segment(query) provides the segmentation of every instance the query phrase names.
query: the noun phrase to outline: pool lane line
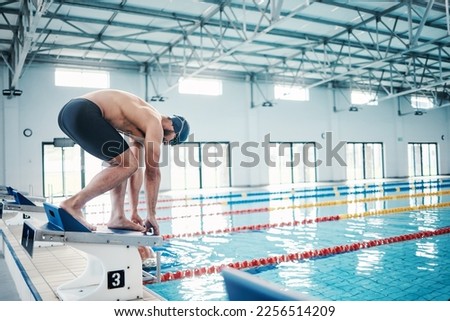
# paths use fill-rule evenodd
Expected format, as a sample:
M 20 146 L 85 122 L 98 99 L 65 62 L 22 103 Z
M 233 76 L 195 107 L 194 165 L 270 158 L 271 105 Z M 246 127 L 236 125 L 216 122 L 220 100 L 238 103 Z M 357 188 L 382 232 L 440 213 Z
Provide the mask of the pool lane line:
M 442 196 L 450 194 L 450 190 L 446 191 L 442 191 L 426 193 L 392 195 L 379 197 L 373 197 L 350 200 L 340 200 L 320 202 L 299 204 L 297 205 L 280 206 L 276 207 L 267 207 L 244 209 L 202 214 L 190 215 L 184 215 L 175 217 L 169 216 L 161 217 L 157 217 L 157 221 L 167 221 L 177 219 L 181 219 L 197 217 L 215 216 L 222 215 L 252 214 L 262 212 L 269 212 L 293 209 L 299 209 L 319 207 L 343 205 L 372 202 L 390 200 L 395 200 L 411 198 L 415 198 L 435 196 Z
M 399 192 L 408 190 L 415 191 L 415 187 L 402 188 L 398 187 L 394 188 L 378 190 L 364 190 L 356 192 L 340 192 L 338 187 L 334 186 L 334 192 L 316 195 L 315 194 L 301 195 L 294 195 L 288 196 L 273 198 L 268 198 L 248 200 L 228 201 L 201 203 L 183 204 L 167 206 L 160 206 L 156 207 L 156 210 L 168 210 L 176 208 L 203 207 L 220 205 L 222 206 L 226 206 L 242 204 L 266 202 L 273 201 L 280 201 L 289 200 L 293 201 L 299 199 L 331 197 L 337 197 L 362 194 L 382 193 L 393 192 Z M 87 214 L 94 215 L 106 214 L 108 212 L 103 210 L 99 211 L 88 210 Z M 104 204 L 97 204 L 95 205 L 88 205 L 87 208 L 104 207 Z M 441 184 L 438 188 L 450 187 L 450 184 Z M 146 208 L 142 207 L 137 209 L 140 211 L 146 211 Z M 126 208 L 124 212 L 131 212 L 130 208 Z M 421 187 L 418 189 L 435 188 L 433 187 Z M 139 201 L 139 204 L 145 204 L 145 201 Z M 349 200 L 340 200 L 345 203 Z M 181 199 L 187 201 L 193 199 Z M 321 203 L 327 203 L 326 201 Z
M 335 187 L 334 191 L 324 194 L 318 194 L 296 195 L 292 191 L 292 195 L 288 196 L 272 198 L 265 198 L 245 200 L 226 201 L 218 202 L 203 203 L 183 204 L 167 206 L 160 206 L 156 208 L 160 210 L 165 209 L 188 207 L 192 207 L 196 206 L 203 207 L 215 205 L 220 205 L 224 206 L 233 205 L 253 203 L 258 203 L 272 201 L 293 200 L 298 199 L 311 198 L 334 197 L 363 194 L 374 193 L 400 192 L 402 191 L 417 190 L 414 187 L 410 188 L 401 188 L 399 187 L 386 189 L 372 190 L 365 190 L 354 192 L 343 192 L 339 191 L 339 188 Z M 450 184 L 444 184 L 439 187 L 442 188 L 450 187 Z M 425 189 L 424 187 L 419 189 Z M 142 202 L 143 204 L 146 202 Z
M 244 198 L 265 195 L 269 195 L 290 194 L 294 195 L 298 193 L 314 193 L 312 194 L 273 198 L 268 198 L 248 200 L 226 201 L 213 202 L 204 204 L 200 203 L 196 203 L 188 206 L 228 205 L 247 203 L 262 202 L 273 200 L 279 200 L 295 198 L 330 197 L 371 193 L 399 192 L 403 191 L 421 189 L 450 187 L 450 180 L 439 179 L 431 182 L 405 182 L 374 184 L 364 184 L 353 186 L 345 185 L 327 186 L 302 189 L 294 189 L 275 192 L 243 192 L 232 194 L 232 196 L 228 195 L 204 197 L 198 197 L 186 196 L 181 198 L 171 199 L 162 199 L 157 201 L 158 203 L 199 200 L 203 201 L 208 199 L 229 198 L 240 197 Z M 169 209 L 175 206 L 162 206 L 156 209 Z M 144 199 L 138 204 L 145 204 Z M 185 204 L 176 206 L 181 207 Z M 101 204 L 96 206 L 102 206 Z
M 376 240 L 356 242 L 351 244 L 340 245 L 318 249 L 279 255 L 262 258 L 255 258 L 251 260 L 232 262 L 227 264 L 206 266 L 163 273 L 161 276 L 161 282 L 176 280 L 220 273 L 224 267 L 229 267 L 237 269 L 244 269 L 270 265 L 276 265 L 280 263 L 302 260 L 315 259 L 328 257 L 334 255 L 342 254 L 379 246 L 426 238 L 442 235 L 450 233 L 450 226 L 439 228 L 440 229 L 412 233 L 397 236 L 393 236 Z
M 249 197 L 266 195 L 287 194 L 297 193 L 330 191 L 336 192 L 337 191 L 361 189 L 365 190 L 378 188 L 382 191 L 386 189 L 393 191 L 400 187 L 403 190 L 416 189 L 416 186 L 419 186 L 419 189 L 439 187 L 443 187 L 441 184 L 449 183 L 450 180 L 442 178 L 430 180 L 428 179 L 422 179 L 415 181 L 383 182 L 384 183 L 361 183 L 353 185 L 347 184 L 343 185 L 307 187 L 297 188 L 291 188 L 291 190 L 250 192 L 249 191 L 237 192 L 219 195 L 199 196 L 186 196 L 179 198 L 158 200 L 158 202 L 171 202 L 176 201 L 199 200 L 211 199 L 230 198 L 240 197 L 244 198 Z
M 383 200 L 382 198 L 387 197 L 384 199 L 394 199 L 411 198 L 411 194 L 403 194 L 399 195 L 389 195 L 378 197 L 370 197 L 353 200 L 345 200 L 329 201 L 319 202 L 319 204 L 327 204 L 318 206 L 325 206 L 330 205 L 326 203 L 334 203 L 331 205 L 340 205 L 340 203 L 345 204 L 351 203 L 366 202 L 376 201 Z M 229 204 L 229 202 L 214 202 L 202 204 L 203 203 L 183 204 L 177 205 L 156 207 L 156 210 L 163 210 L 177 208 L 202 207 L 217 205 L 227 206 L 233 204 Z M 450 194 L 450 190 L 446 191 L 440 191 L 424 193 L 417 193 L 415 197 L 438 196 L 446 195 Z M 298 198 L 290 195 L 290 197 L 275 199 L 268 199 L 263 201 L 275 201 L 294 200 Z
M 396 214 L 414 211 L 431 209 L 434 208 L 439 208 L 450 207 L 450 202 L 443 203 L 439 203 L 426 205 L 421 205 L 402 207 L 384 209 L 368 211 L 360 213 L 350 213 L 319 217 L 307 219 L 276 223 L 271 223 L 250 225 L 226 228 L 207 231 L 200 231 L 188 233 L 162 235 L 163 240 L 167 240 L 177 238 L 186 238 L 220 234 L 234 233 L 251 231 L 262 230 L 266 230 L 272 228 L 296 226 L 303 225 L 335 221 L 348 219 L 352 219 L 383 215 Z

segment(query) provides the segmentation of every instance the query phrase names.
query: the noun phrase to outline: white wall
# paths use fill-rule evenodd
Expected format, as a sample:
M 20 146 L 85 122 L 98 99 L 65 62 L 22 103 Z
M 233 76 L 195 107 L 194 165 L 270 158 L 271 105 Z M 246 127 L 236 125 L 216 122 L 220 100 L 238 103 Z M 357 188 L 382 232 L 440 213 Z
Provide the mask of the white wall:
M 0 184 L 5 181 L 5 157 L 4 153 L 5 141 L 5 132 L 4 127 L 5 129 L 4 116 L 4 103 L 3 99 L 0 99 L 0 123 L 1 127 L 0 132 Z M 5 88 L 3 79 L 7 73 L 3 71 L 5 67 L 0 65 L 0 89 L 1 89 Z
M 348 102 L 341 93 L 336 95 L 336 105 L 338 112 L 333 112 L 333 93 L 331 89 L 317 88 L 311 90 L 309 102 L 278 101 L 274 108 L 261 107 L 251 108 L 250 83 L 225 80 L 223 97 L 180 95 L 174 90 L 166 94 L 170 98 L 165 102 L 157 102 L 153 105 L 164 114 L 180 114 L 188 119 L 196 141 L 230 141 L 241 145 L 250 141 L 258 143 L 259 148 L 249 149 L 259 154 L 260 162 L 258 166 L 251 168 L 240 167 L 241 162 L 249 162 L 249 158 L 241 153 L 239 148 L 234 148 L 232 156 L 232 181 L 235 186 L 268 184 L 268 174 L 261 145 L 266 134 L 270 134 L 272 141 L 315 141 L 325 147 L 318 152 L 318 158 L 324 161 L 317 171 L 319 181 L 345 180 L 345 168 L 334 161 L 331 166 L 326 164 L 326 142 L 321 135 L 331 131 L 334 147 L 339 141 L 360 142 L 380 142 L 384 143 L 386 177 L 407 177 L 407 143 L 411 141 L 418 142 L 437 142 L 439 146 L 440 168 L 441 175 L 450 173 L 449 154 L 449 128 L 450 112 L 448 108 L 429 112 L 422 116 L 407 115 L 401 117 L 397 115 L 397 99 L 382 101 L 379 106 L 368 106 L 357 112 L 348 112 Z M 68 100 L 91 89 L 63 88 L 54 86 L 54 68 L 48 65 L 34 65 L 27 69 L 18 87 L 23 90 L 23 96 L 10 99 L 1 98 L 0 122 L 2 126 L 0 133 L 0 141 L 4 142 L 0 148 L 0 184 L 10 185 L 22 190 L 42 195 L 42 141 L 52 141 L 54 137 L 64 137 L 57 124 L 57 116 L 60 109 Z M 111 74 L 111 87 L 132 92 L 142 97 L 145 93 L 145 84 L 143 75 L 137 72 L 114 70 Z M 162 168 L 163 179 L 161 189 L 170 189 L 169 168 Z M 27 139 L 21 132 L 26 128 L 33 129 L 33 135 Z M 403 113 L 410 111 L 405 99 L 401 99 Z M 0 79 L 5 85 L 7 77 L 4 67 Z M 345 147 L 339 153 L 345 161 Z M 255 102 L 260 102 L 262 98 L 255 94 Z M 150 88 L 150 96 L 154 94 Z

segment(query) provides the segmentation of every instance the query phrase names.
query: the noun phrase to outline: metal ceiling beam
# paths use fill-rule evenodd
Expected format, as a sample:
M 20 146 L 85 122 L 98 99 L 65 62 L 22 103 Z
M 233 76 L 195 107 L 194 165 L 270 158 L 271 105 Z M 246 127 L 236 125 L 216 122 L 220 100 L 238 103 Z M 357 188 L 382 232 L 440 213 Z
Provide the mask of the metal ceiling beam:
M 310 39 L 311 39 L 311 35 L 306 35 L 301 34 L 301 35 L 290 33 L 292 34 L 283 34 L 283 36 L 296 36 L 296 38 L 303 37 Z M 217 22 L 214 22 L 213 19 L 210 19 L 208 23 L 209 26 L 209 24 L 213 24 L 217 25 Z M 93 19 L 86 19 L 85 21 L 88 23 L 92 23 L 93 21 Z M 109 24 L 111 22 L 102 21 L 98 21 L 104 24 L 107 23 Z M 179 34 L 181 32 L 179 31 L 172 31 Z M 234 40 L 230 38 L 232 37 L 228 37 L 227 40 Z M 133 25 L 133 27 L 138 28 L 136 27 L 140 27 L 136 25 Z M 318 39 L 318 41 L 321 41 L 323 39 Z M 197 34 L 194 33 L 192 34 L 197 36 Z M 135 10 L 130 10 L 133 12 L 135 12 Z M 192 17 L 192 19 L 197 19 L 194 17 Z M 252 28 L 250 25 L 250 30 L 252 30 Z M 240 39 L 234 39 L 235 41 Z M 264 43 L 265 46 L 268 43 Z M 258 43 L 256 40 L 255 43 Z M 112 8 L 116 8 L 115 6 Z M 66 18 L 69 19 L 71 18 Z
M 271 23 L 260 31 L 258 31 L 259 25 L 256 29 L 252 36 L 219 55 L 219 56 L 209 61 L 194 72 L 184 76 L 188 78 L 193 77 L 197 75 L 203 71 L 207 69 L 212 65 L 222 60 L 223 58 L 231 55 L 235 52 L 241 47 L 251 43 L 262 35 L 266 34 L 275 28 L 279 24 L 290 18 L 300 11 L 311 5 L 311 3 L 316 2 L 313 0 L 308 0 L 291 10 L 289 14 Z M 173 85 L 166 89 L 164 93 L 168 92 L 175 88 L 178 85 Z
M 434 0 L 429 0 L 427 5 L 426 10 L 422 17 L 421 21 L 418 28 L 417 29 L 416 33 L 412 39 L 411 44 L 411 46 L 416 46 L 418 43 L 418 41 L 424 26 L 426 21 L 428 20 L 428 16 L 430 12 L 430 10 L 434 3 Z
M 33 5 L 32 0 L 20 0 L 20 12 L 18 18 L 18 22 L 17 31 L 14 36 L 10 54 L 11 60 L 10 64 L 13 70 L 10 80 L 9 87 L 13 89 L 18 85 L 18 82 L 23 70 L 24 65 L 28 54 L 31 50 L 36 33 L 37 26 L 42 15 L 46 8 L 51 4 L 52 0 L 43 0 L 35 1 Z M 36 3 L 37 7 L 33 7 Z
M 185 62 L 193 62 L 196 58 L 201 66 L 202 51 L 209 52 L 216 50 L 234 51 L 221 57 L 213 55 L 209 63 L 230 63 L 226 58 L 231 55 L 236 61 L 239 55 L 263 57 L 268 58 L 268 64 L 260 68 L 260 73 L 264 73 L 267 68 L 273 69 L 275 73 L 282 74 L 283 70 L 288 73 L 296 72 L 296 66 L 286 68 L 283 64 L 288 60 L 301 65 L 301 59 L 296 57 L 303 52 L 309 50 L 309 62 L 317 66 L 321 59 L 318 55 L 326 55 L 330 58 L 318 70 L 333 75 L 345 62 L 344 57 L 339 53 L 339 49 L 333 50 L 330 45 L 351 49 L 353 59 L 365 59 L 371 63 L 375 53 L 382 51 L 390 52 L 397 54 L 405 51 L 393 48 L 389 44 L 385 46 L 373 43 L 364 43 L 356 38 L 348 43 L 338 38 L 346 31 L 327 37 L 295 32 L 274 28 L 267 31 L 268 34 L 285 37 L 307 39 L 311 41 L 309 47 L 303 46 L 287 46 L 270 43 L 256 38 L 252 39 L 252 43 L 269 47 L 274 49 L 283 48 L 297 49 L 298 53 L 289 57 L 261 53 L 247 52 L 235 48 L 235 45 L 228 45 L 229 49 L 224 46 L 224 42 L 216 42 L 216 47 L 194 46 L 189 39 L 190 36 L 199 37 L 205 36 L 202 32 L 202 26 L 222 28 L 220 34 L 210 35 L 208 39 L 213 41 L 217 35 L 223 41 L 234 41 L 238 47 L 242 40 L 240 32 L 247 33 L 257 33 L 260 25 L 251 25 L 237 21 L 230 11 L 230 16 L 225 17 L 229 10 L 238 8 L 255 12 L 261 10 L 252 6 L 246 6 L 229 1 L 203 1 L 217 6 L 218 12 L 224 12 L 224 17 L 220 19 L 214 18 L 212 14 L 208 19 L 191 15 L 174 13 L 158 10 L 116 5 L 111 3 L 68 0 L 53 1 L 64 6 L 76 6 L 123 12 L 129 14 L 135 14 L 141 17 L 153 15 L 157 17 L 188 24 L 188 26 L 179 25 L 177 29 L 169 28 L 166 32 L 175 33 L 179 35 L 178 41 L 171 44 L 142 41 L 128 37 L 107 37 L 103 33 L 100 40 L 104 43 L 110 41 L 123 41 L 130 43 L 152 44 L 164 47 L 163 51 L 156 52 L 158 59 L 157 65 L 161 65 L 162 57 L 167 55 L 171 59 L 178 61 L 183 57 L 173 54 L 174 47 L 186 50 Z M 77 18 L 81 22 L 114 25 L 121 27 L 136 28 L 149 32 L 162 30 L 142 25 L 88 18 L 84 20 L 77 17 L 66 16 L 66 20 L 60 19 L 67 22 Z M 321 1 L 325 3 L 372 14 L 371 19 L 377 19 L 381 17 L 394 17 L 405 21 L 405 17 L 398 17 L 386 10 L 382 12 L 352 6 L 332 1 Z M 270 16 L 275 20 L 273 12 L 279 10 L 278 16 L 287 15 L 282 10 L 282 0 L 271 2 L 272 6 L 264 14 L 264 19 Z M 382 72 L 388 68 L 390 64 L 369 66 L 360 77 L 371 80 L 375 74 L 370 68 L 375 68 Z M 419 24 L 419 30 L 425 26 L 442 29 L 442 24 L 431 22 L 426 19 L 421 20 L 417 17 L 412 17 L 412 21 Z M 367 23 L 374 20 L 365 20 L 360 23 L 350 27 L 373 34 L 378 31 L 368 27 Z M 434 66 L 431 62 L 423 67 L 431 70 L 442 69 L 442 62 L 450 62 L 449 57 L 443 57 L 439 66 Z M 394 35 L 399 39 L 408 39 L 408 35 L 403 33 L 387 32 L 381 31 L 379 35 Z M 414 53 L 417 58 L 423 57 L 437 60 L 438 56 L 427 53 Z M 289 18 L 294 19 L 313 20 L 313 18 L 297 13 Z M 113 52 L 120 53 L 121 50 L 96 48 L 91 49 L 103 52 Z M 416 32 L 416 38 L 417 42 L 423 41 L 420 32 Z M 236 32 L 237 37 L 227 36 L 233 28 Z M 98 35 L 93 34 L 91 39 L 93 43 L 99 40 Z M 41 44 L 41 48 L 35 51 L 36 53 L 50 48 Z M 400 57 L 388 63 L 398 63 L 405 57 Z M 326 24 L 332 24 L 332 21 L 317 21 Z M 56 30 L 50 31 L 55 34 L 65 34 Z M 214 57 L 219 57 L 221 61 L 212 62 Z M 440 48 L 446 42 L 434 44 Z M 353 65 L 352 68 L 359 68 L 361 65 Z M 76 37 L 78 33 L 72 33 L 72 37 Z M 137 52 L 127 52 L 133 56 Z M 418 5 L 418 1 L 413 1 L 414 5 Z M 313 71 L 304 69 L 305 73 Z M 399 71 L 395 77 L 400 78 Z M 245 71 L 245 63 L 241 63 Z M 235 66 L 240 63 L 232 62 Z M 392 6 L 389 10 L 395 11 Z M 184 68 L 189 68 L 187 63 Z M 444 66 L 444 72 L 448 68 Z M 353 50 L 357 48 L 360 52 Z

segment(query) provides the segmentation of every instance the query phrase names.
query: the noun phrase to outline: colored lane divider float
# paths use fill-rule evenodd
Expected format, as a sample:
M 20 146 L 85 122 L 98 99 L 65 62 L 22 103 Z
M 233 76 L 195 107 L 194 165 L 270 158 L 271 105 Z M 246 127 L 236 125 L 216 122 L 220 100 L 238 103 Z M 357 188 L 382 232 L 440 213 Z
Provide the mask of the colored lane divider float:
M 171 234 L 162 235 L 163 240 L 167 240 L 175 238 L 181 238 L 198 237 L 208 235 L 234 233 L 259 230 L 266 230 L 271 228 L 286 227 L 328 222 L 349 219 L 354 219 L 366 217 L 392 214 L 396 214 L 413 211 L 422 210 L 426 210 L 434 208 L 439 208 L 450 207 L 450 202 L 445 202 L 445 203 L 411 206 L 375 210 L 358 213 L 351 213 L 319 217 L 306 219 L 306 218 L 300 221 L 294 221 L 275 223 L 260 224 L 243 226 L 233 227 L 208 231 L 199 231 L 191 233 Z
M 279 211 L 294 209 L 321 207 L 343 205 L 381 201 L 390 200 L 395 200 L 413 198 L 429 197 L 438 196 L 450 195 L 450 190 L 444 190 L 446 191 L 441 191 L 425 193 L 406 194 L 394 195 L 375 197 L 371 197 L 356 199 L 335 200 L 331 201 L 318 202 L 306 203 L 294 205 L 271 207 L 266 207 L 235 210 L 225 211 L 212 213 L 192 215 L 185 215 L 173 217 L 172 216 L 160 217 L 157 218 L 158 221 L 163 221 L 196 217 L 201 217 L 221 215 L 228 215 L 249 214 Z
M 224 206 L 241 204 L 282 200 L 291 199 L 293 200 L 306 198 L 329 197 L 374 193 L 400 192 L 410 190 L 433 188 L 441 188 L 450 187 L 450 180 L 436 180 L 438 181 L 426 182 L 386 183 L 380 184 L 367 184 L 351 186 L 347 185 L 337 186 L 295 189 L 271 192 L 243 192 L 225 195 L 200 196 L 196 197 L 189 196 L 185 196 L 181 198 L 159 199 L 158 203 L 199 200 L 205 200 L 225 198 L 244 198 L 241 200 L 201 203 L 183 204 L 167 206 L 159 206 L 155 209 L 162 210 L 175 208 L 202 207 L 220 205 Z M 254 196 L 269 195 L 276 195 L 278 194 L 291 194 L 291 196 L 273 198 L 247 199 Z M 106 210 L 100 211 L 95 211 L 89 210 L 89 214 L 105 214 Z M 89 208 L 104 207 L 103 203 L 96 205 L 88 205 Z M 145 201 L 139 201 L 139 204 L 145 204 Z M 304 194 L 312 191 L 313 194 Z M 138 209 L 144 211 L 145 207 Z M 303 193 L 300 195 L 294 195 L 298 193 Z M 126 211 L 130 211 L 128 208 Z
M 335 196 L 336 191 L 340 193 L 347 190 L 358 193 L 371 192 L 375 191 L 382 192 L 396 191 L 398 192 L 417 188 L 421 189 L 428 188 L 435 188 L 450 187 L 450 180 L 444 179 L 437 179 L 435 180 L 423 180 L 403 182 L 368 183 L 351 185 L 329 186 L 317 186 L 312 188 L 304 187 L 295 189 L 275 191 L 236 192 L 219 195 L 214 195 L 186 196 L 179 198 L 162 199 L 157 202 L 169 202 L 195 200 L 215 199 L 228 198 L 243 198 L 266 195 L 289 194 L 312 192 L 315 194 L 306 196 L 308 197 L 316 196 L 318 192 L 326 192 L 331 191 L 335 194 L 329 194 L 325 193 L 324 196 Z
M 232 262 L 227 264 L 206 266 L 163 273 L 161 276 L 161 282 L 176 280 L 220 273 L 224 267 L 230 267 L 236 269 L 246 269 L 271 265 L 276 265 L 285 262 L 324 258 L 329 256 L 343 254 L 373 247 L 402 242 L 438 236 L 450 233 L 450 226 L 434 230 L 424 231 L 379 239 L 375 240 L 357 242 L 350 244 L 340 245 L 318 249 L 279 255 L 262 258 L 255 258 L 251 260 Z
M 238 194 L 244 199 L 240 200 L 225 201 L 219 202 L 196 203 L 157 207 L 158 210 L 166 209 L 188 207 L 194 207 L 196 206 L 201 207 L 217 205 L 227 206 L 248 203 L 253 203 L 262 202 L 291 200 L 322 197 L 335 197 L 353 195 L 375 193 L 401 192 L 402 191 L 415 190 L 417 189 L 415 185 L 404 187 L 397 186 L 388 188 L 378 187 L 374 189 L 367 188 L 357 191 L 364 186 L 358 188 L 349 190 L 343 190 L 342 187 L 336 186 L 326 189 L 332 192 L 317 194 L 317 191 L 311 190 L 314 194 L 307 194 L 295 195 L 300 191 L 292 189 L 289 193 L 288 191 L 277 193 L 268 193 L 271 194 L 285 194 L 290 193 L 291 195 L 282 197 L 253 199 L 247 199 L 248 195 L 252 194 L 257 195 L 254 193 L 247 193 L 245 192 Z M 435 188 L 436 187 L 443 188 L 450 187 L 450 184 L 441 184 L 437 185 L 431 184 L 433 185 L 419 186 L 419 189 Z M 182 199 L 183 201 L 187 201 L 187 199 Z M 194 201 L 194 198 L 190 199 Z

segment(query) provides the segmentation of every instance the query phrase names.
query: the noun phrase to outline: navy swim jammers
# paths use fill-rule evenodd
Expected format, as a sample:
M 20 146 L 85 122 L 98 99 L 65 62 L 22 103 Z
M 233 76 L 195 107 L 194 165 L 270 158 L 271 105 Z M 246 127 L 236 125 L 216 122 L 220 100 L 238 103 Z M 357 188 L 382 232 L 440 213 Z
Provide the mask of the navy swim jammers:
M 84 150 L 94 156 L 105 161 L 109 161 L 126 151 L 130 147 L 117 130 L 108 122 L 103 118 L 101 110 L 96 104 L 89 100 L 84 98 L 77 98 L 69 101 L 61 110 L 58 117 L 58 123 L 61 130 Z

